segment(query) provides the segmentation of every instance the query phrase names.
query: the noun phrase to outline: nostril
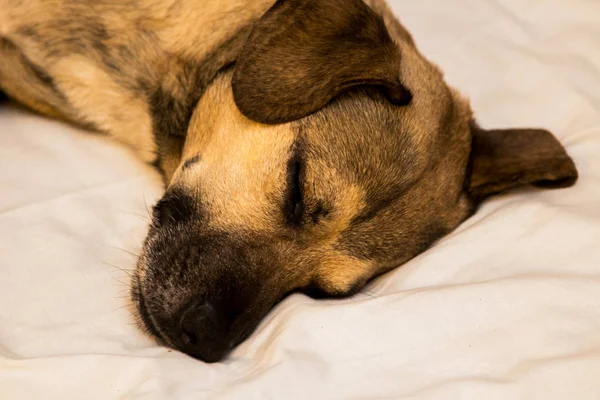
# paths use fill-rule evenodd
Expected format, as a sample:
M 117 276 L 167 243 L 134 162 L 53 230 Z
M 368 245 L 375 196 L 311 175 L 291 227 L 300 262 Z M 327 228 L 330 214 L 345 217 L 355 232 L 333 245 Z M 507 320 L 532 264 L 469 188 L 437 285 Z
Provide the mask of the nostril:
M 216 328 L 215 311 L 211 305 L 205 302 L 194 302 L 187 307 L 182 316 L 180 325 L 181 331 L 180 338 L 184 345 L 192 345 L 197 344 L 201 335 Z
M 196 335 L 192 332 L 186 331 L 184 330 L 181 335 L 181 339 L 184 345 L 192 345 L 197 343 L 197 339 Z

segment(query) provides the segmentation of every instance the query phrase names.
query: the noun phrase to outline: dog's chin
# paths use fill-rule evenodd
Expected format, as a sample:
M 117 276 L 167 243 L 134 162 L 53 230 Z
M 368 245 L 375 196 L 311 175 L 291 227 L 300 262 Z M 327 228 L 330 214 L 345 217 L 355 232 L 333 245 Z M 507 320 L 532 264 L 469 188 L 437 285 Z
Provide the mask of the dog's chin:
M 140 329 L 146 333 L 160 345 L 172 347 L 168 341 L 164 338 L 154 320 L 147 307 L 140 283 L 139 276 L 137 276 L 132 279 L 131 297 L 137 312 L 136 316 L 139 323 Z

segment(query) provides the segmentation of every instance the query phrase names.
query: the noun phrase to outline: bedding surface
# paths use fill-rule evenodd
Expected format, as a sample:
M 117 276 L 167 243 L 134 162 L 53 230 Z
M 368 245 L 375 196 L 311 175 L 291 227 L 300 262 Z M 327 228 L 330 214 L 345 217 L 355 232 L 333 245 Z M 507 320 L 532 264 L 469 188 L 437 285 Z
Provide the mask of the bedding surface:
M 0 399 L 487 399 L 600 399 L 600 23 L 600 2 L 591 0 L 395 0 L 391 6 L 413 34 L 422 51 L 445 71 L 448 82 L 470 97 L 482 127 L 540 126 L 555 132 L 577 164 L 581 178 L 573 188 L 551 191 L 523 189 L 486 201 L 477 214 L 422 255 L 374 281 L 358 295 L 344 300 L 317 301 L 298 294 L 287 299 L 271 312 L 251 338 L 237 348 L 225 362 L 209 365 L 157 345 L 137 328 L 128 307 L 128 272 L 132 269 L 149 221 L 148 209 L 163 191 L 158 174 L 126 149 L 102 137 L 36 116 L 8 104 L 0 108 Z

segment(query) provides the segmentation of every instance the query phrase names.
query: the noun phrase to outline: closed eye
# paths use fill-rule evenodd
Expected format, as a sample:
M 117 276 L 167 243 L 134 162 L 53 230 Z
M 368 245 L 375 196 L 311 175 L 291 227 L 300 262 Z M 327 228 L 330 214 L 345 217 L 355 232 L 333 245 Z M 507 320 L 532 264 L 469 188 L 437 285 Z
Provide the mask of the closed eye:
M 287 224 L 297 226 L 301 224 L 304 214 L 304 203 L 302 187 L 303 167 L 301 156 L 298 150 L 294 150 L 293 156 L 289 159 L 287 169 L 287 182 L 286 199 L 284 205 L 284 212 Z
M 285 197 L 283 209 L 285 221 L 289 225 L 295 227 L 299 227 L 307 223 L 318 224 L 329 216 L 332 206 L 331 204 L 325 201 L 317 199 L 307 199 L 305 189 L 306 172 L 305 161 L 302 156 L 299 146 L 295 144 L 292 154 L 287 164 Z

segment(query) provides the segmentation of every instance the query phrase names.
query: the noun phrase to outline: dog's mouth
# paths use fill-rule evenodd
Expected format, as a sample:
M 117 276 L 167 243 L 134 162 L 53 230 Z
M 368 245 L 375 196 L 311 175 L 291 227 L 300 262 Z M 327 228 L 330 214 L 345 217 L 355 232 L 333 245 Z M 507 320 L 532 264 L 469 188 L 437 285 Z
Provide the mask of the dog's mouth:
M 138 313 L 142 321 L 143 326 L 146 330 L 159 344 L 166 345 L 167 343 L 164 338 L 154 321 L 146 305 L 144 296 L 141 287 L 141 282 L 139 276 L 136 279 L 135 284 L 132 288 L 132 296 L 137 304 Z

